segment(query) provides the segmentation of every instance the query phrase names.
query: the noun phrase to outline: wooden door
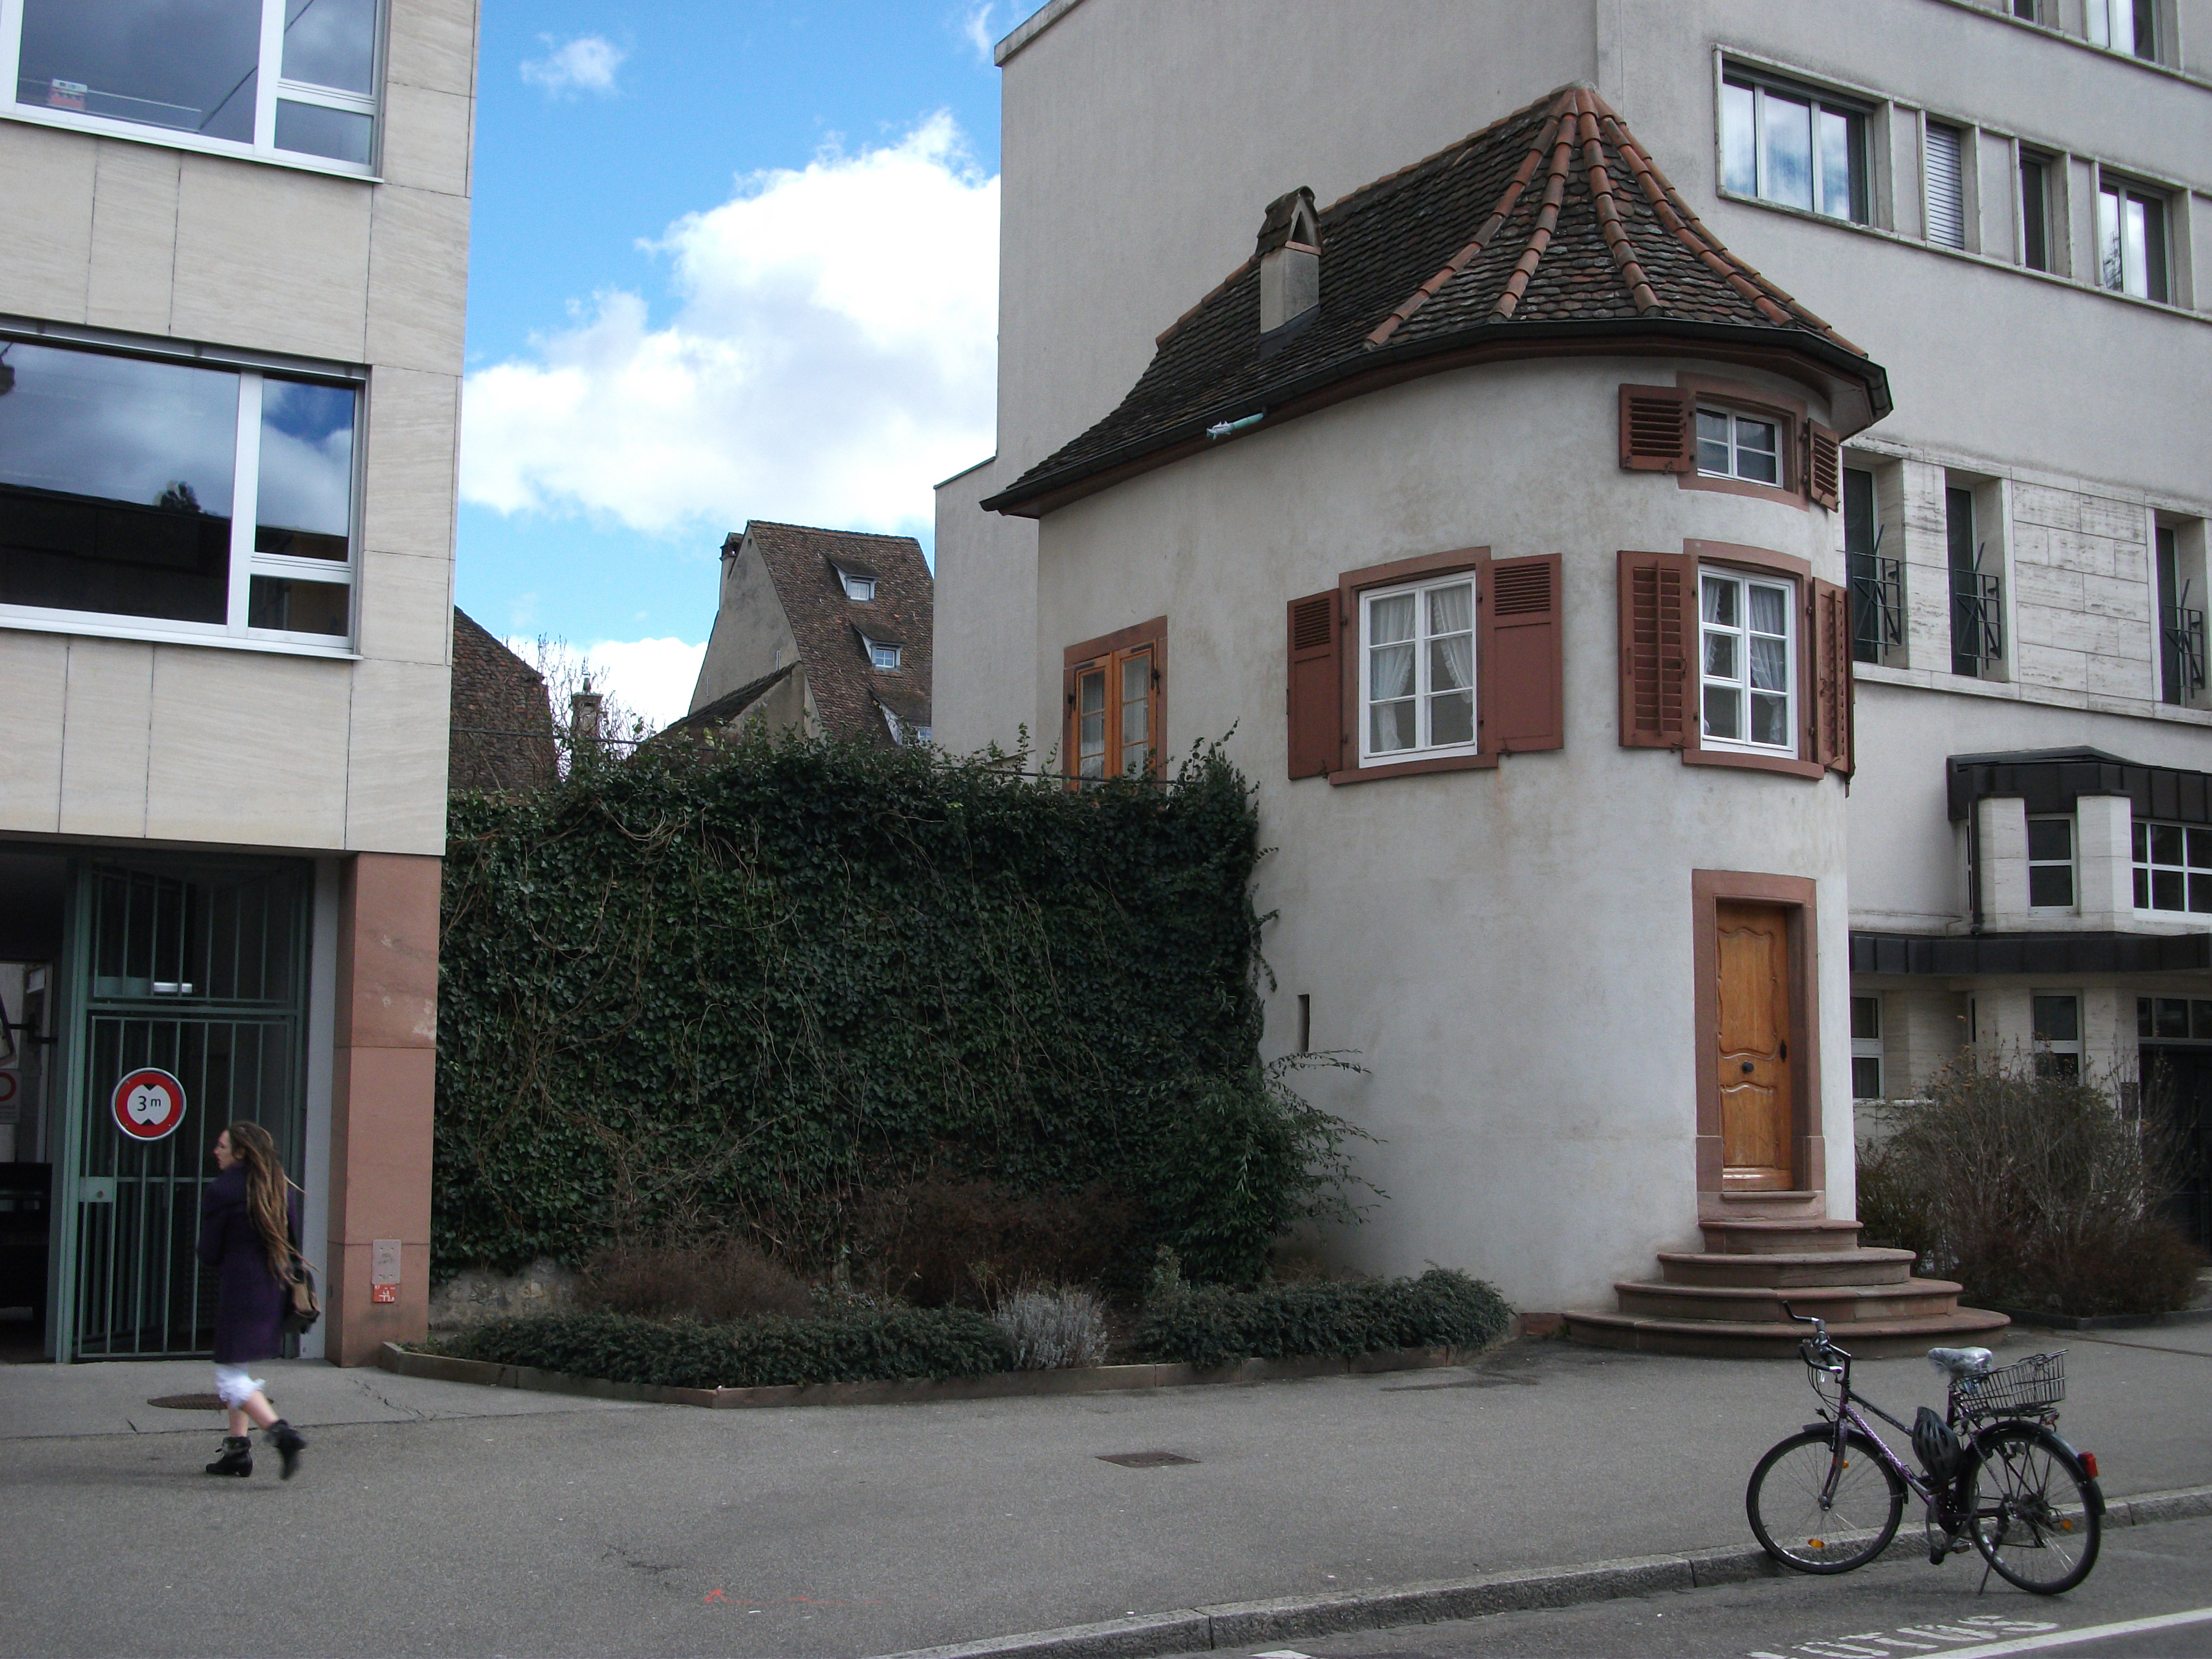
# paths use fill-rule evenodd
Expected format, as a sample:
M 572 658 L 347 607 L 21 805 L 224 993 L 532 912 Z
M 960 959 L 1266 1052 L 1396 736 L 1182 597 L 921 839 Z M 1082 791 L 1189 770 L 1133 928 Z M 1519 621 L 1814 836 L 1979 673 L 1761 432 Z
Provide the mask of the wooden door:
M 1785 1190 L 1794 1186 L 1792 1146 L 1792 1080 L 1788 1040 L 1792 1022 L 1788 910 L 1780 906 L 1723 900 L 1717 904 L 1717 1067 L 1723 1158 L 1723 1188 L 1729 1190 Z

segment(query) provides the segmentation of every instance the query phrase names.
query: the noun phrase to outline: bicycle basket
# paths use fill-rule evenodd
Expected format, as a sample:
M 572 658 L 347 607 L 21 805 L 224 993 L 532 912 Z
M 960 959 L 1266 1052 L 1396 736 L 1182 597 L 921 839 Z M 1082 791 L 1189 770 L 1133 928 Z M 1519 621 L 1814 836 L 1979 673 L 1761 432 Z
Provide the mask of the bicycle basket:
M 1980 1378 L 1964 1380 L 1956 1385 L 1955 1396 L 1963 1410 L 1970 1416 L 2026 1415 L 2057 1405 L 2065 1398 L 2064 1355 L 2061 1353 L 2034 1354 L 2016 1363 L 1993 1370 Z

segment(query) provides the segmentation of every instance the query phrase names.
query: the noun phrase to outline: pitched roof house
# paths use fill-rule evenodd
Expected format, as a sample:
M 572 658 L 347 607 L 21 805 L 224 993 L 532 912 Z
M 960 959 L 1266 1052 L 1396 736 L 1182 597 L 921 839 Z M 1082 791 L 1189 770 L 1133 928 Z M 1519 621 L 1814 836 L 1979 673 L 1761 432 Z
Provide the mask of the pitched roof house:
M 690 711 L 659 735 L 720 731 L 743 721 L 884 747 L 930 739 L 933 580 L 915 539 L 753 520 L 723 544 L 720 603 Z
M 550 787 L 558 780 L 557 749 L 544 677 L 456 606 L 453 611 L 451 730 L 448 754 L 448 792 L 524 792 Z

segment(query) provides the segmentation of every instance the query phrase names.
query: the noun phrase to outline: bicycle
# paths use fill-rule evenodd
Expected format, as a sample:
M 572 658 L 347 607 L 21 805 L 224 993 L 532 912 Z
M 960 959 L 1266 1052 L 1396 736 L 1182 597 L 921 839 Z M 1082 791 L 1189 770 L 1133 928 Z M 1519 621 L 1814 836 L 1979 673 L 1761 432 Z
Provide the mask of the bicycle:
M 1945 1416 L 1923 1407 L 1911 1427 L 1851 1389 L 1852 1356 L 1829 1339 L 1824 1320 L 1796 1313 L 1784 1301 L 1787 1316 L 1814 1328 L 1800 1346 L 1823 1417 L 1769 1449 L 1751 1475 L 1745 1498 L 1751 1527 L 1765 1551 L 1784 1566 L 1814 1575 L 1844 1573 L 1878 1557 L 1896 1536 L 1908 1491 L 1922 1499 L 1930 1564 L 1938 1565 L 1972 1543 L 1991 1569 L 2021 1589 L 2040 1595 L 2061 1594 L 2082 1583 L 2097 1560 L 2105 1504 L 2094 1454 L 2079 1453 L 2056 1432 L 2057 1405 L 2065 1397 L 2063 1353 L 2040 1354 L 1998 1368 L 1987 1348 L 1933 1349 L 1929 1362 L 1950 1379 Z M 1911 1468 L 1883 1439 L 1865 1414 L 1869 1412 L 1910 1436 L 1920 1468 Z

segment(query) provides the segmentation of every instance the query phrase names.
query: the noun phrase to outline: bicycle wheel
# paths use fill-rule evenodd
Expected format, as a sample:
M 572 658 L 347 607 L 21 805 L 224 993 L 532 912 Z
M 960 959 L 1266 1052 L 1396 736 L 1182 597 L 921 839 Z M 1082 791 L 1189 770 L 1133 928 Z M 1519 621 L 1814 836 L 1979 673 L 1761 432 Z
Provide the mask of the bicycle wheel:
M 1975 1443 L 1972 1508 L 1973 1542 L 1992 1568 L 2008 1582 L 2028 1592 L 2050 1595 L 2068 1591 L 2083 1581 L 2095 1563 L 2100 1545 L 2102 1498 L 2070 1450 L 2054 1435 L 2032 1423 L 1998 1424 Z
M 1845 1572 L 1872 1559 L 1887 1547 L 1898 1529 L 1906 1495 L 1904 1483 L 1876 1455 L 1869 1440 L 1854 1431 L 1848 1434 L 1842 1468 L 1836 1470 L 1832 1492 L 1827 1492 L 1835 1455 L 1832 1432 L 1808 1430 L 1779 1443 L 1764 1455 L 1749 1480 L 1745 1500 L 1750 1524 L 1763 1549 L 1784 1565 L 1810 1574 Z

